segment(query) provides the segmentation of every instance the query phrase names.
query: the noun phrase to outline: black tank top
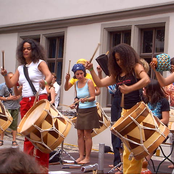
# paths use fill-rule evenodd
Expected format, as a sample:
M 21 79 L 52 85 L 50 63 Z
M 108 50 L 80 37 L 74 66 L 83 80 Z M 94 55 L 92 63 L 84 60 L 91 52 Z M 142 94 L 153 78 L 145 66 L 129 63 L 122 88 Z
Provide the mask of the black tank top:
M 137 90 L 124 95 L 124 109 L 129 109 L 135 105 L 136 103 L 141 101 L 140 92 L 141 91 Z M 122 95 L 118 88 L 118 86 L 124 84 L 128 86 L 130 86 L 136 83 L 137 81 L 136 77 L 134 76 L 136 75 L 130 74 L 122 77 L 118 76 L 116 80 L 117 89 L 120 96 Z

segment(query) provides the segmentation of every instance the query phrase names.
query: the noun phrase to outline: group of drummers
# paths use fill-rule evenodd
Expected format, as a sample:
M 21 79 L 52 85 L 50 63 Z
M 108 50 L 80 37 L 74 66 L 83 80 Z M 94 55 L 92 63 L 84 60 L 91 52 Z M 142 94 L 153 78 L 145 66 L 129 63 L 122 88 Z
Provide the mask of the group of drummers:
M 90 163 L 90 157 L 92 146 L 92 137 L 91 133 L 94 128 L 100 128 L 99 116 L 97 111 L 96 96 L 100 94 L 100 87 L 108 87 L 115 84 L 114 97 L 111 109 L 111 120 L 116 122 L 125 115 L 130 112 L 131 108 L 141 101 L 146 102 L 147 106 L 151 109 L 153 115 L 157 116 L 161 123 L 167 126 L 169 121 L 169 115 L 170 107 L 166 95 L 163 90 L 165 86 L 173 83 L 174 81 L 173 65 L 171 65 L 171 74 L 167 77 L 165 79 L 157 69 L 156 62 L 153 61 L 149 64 L 155 73 L 157 80 L 150 79 L 149 75 L 135 50 L 130 46 L 126 44 L 119 44 L 111 49 L 108 58 L 108 66 L 109 74 L 103 78 L 101 76 L 101 68 L 97 67 L 98 75 L 95 71 L 92 62 L 84 59 L 79 59 L 76 64 L 73 65 L 72 70 L 74 77 L 70 79 L 70 72 L 66 74 L 64 87 L 65 91 L 69 90 L 73 85 L 75 88 L 75 97 L 70 108 L 77 110 L 77 119 L 75 125 L 77 130 L 79 154 L 79 158 L 75 162 L 81 164 L 86 164 Z M 47 91 L 45 87 L 52 82 L 52 75 L 45 61 L 45 55 L 43 47 L 38 43 L 31 39 L 25 39 L 18 45 L 17 52 L 17 57 L 20 64 L 11 78 L 3 66 L 0 73 L 4 76 L 5 83 L 8 88 L 14 87 L 15 96 L 22 96 L 20 103 L 20 110 L 21 118 L 23 118 L 29 109 L 32 108 L 36 101 L 44 99 L 48 99 Z M 149 157 L 142 156 L 142 158 L 137 159 L 133 156 L 130 160 L 131 152 L 125 143 L 121 147 L 121 141 L 119 138 L 113 137 L 113 147 L 115 155 L 113 164 L 114 166 L 122 160 L 124 165 L 120 168 L 116 168 L 115 173 L 133 174 L 137 173 L 141 173 L 143 161 Z M 29 154 L 36 157 L 40 164 L 44 166 L 48 171 L 49 161 L 49 154 L 34 148 L 33 144 L 26 138 L 24 142 L 24 151 Z M 35 88 L 35 92 L 34 92 L 27 79 L 26 71 Z M 17 145 L 17 141 L 13 140 L 13 145 Z M 153 153 L 152 152 L 147 154 L 152 157 Z M 90 74 L 85 71 L 89 70 Z M 120 156 L 120 152 L 124 154 Z M 2 139 L 0 143 L 3 144 Z

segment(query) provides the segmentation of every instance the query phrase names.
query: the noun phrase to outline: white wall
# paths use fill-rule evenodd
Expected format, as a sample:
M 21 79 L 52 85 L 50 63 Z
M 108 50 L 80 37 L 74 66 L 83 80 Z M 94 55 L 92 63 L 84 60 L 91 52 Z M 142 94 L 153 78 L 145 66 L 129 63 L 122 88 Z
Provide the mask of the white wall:
M 170 0 L 147 0 L 145 1 L 135 0 L 83 0 L 38 0 L 0 0 L 0 26 L 12 24 L 17 23 L 24 23 L 36 21 L 54 19 L 85 15 L 94 13 L 101 13 L 111 11 L 119 11 L 125 9 L 131 9 L 139 7 L 152 6 L 150 5 L 155 6 L 159 4 L 164 3 L 174 2 L 174 1 Z
M 83 58 L 89 60 L 92 56 L 97 46 L 100 41 L 100 24 L 93 24 L 89 25 L 86 25 L 73 27 L 69 27 L 67 31 L 67 39 L 65 44 L 66 46 L 65 61 L 65 75 L 68 71 L 69 60 L 71 60 L 71 67 L 70 72 L 71 78 L 73 77 L 73 73 L 71 70 L 73 65 L 75 64 L 78 59 Z M 64 104 L 68 104 L 66 105 L 72 104 L 72 95 L 73 93 L 75 98 L 74 89 L 74 87 L 73 86 L 70 90 L 66 91 L 63 90 L 61 94 Z M 64 74 L 62 81 L 63 86 L 65 81 L 65 76 Z M 95 59 L 99 54 L 99 50 L 98 50 L 95 56 Z M 96 61 L 92 61 L 95 63 L 96 63 Z M 71 100 L 70 98 L 71 95 Z
M 0 37 L 0 68 L 2 65 L 2 51 L 4 51 L 5 66 L 5 70 L 6 68 L 8 72 L 11 71 L 14 73 L 16 69 L 16 56 L 17 40 L 17 34 L 15 33 L 13 34 L 1 34 Z M 4 79 L 2 75 L 0 75 L 0 83 L 4 82 Z

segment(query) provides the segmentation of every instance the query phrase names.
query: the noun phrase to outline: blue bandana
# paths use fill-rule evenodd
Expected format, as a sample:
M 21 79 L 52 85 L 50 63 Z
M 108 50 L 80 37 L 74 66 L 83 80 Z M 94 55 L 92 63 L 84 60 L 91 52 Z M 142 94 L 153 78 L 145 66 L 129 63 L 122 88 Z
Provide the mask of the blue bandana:
M 78 70 L 83 70 L 81 71 L 85 72 L 85 68 L 83 64 L 75 64 L 72 69 L 72 70 L 74 73 Z

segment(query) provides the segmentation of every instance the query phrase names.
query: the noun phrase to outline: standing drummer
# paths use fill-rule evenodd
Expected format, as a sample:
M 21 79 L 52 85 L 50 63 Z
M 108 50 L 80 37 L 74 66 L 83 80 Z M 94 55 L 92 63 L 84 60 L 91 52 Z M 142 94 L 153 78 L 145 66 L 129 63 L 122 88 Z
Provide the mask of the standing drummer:
M 28 72 L 29 77 L 36 91 L 40 91 L 39 92 L 38 100 L 44 99 L 48 99 L 47 92 L 45 88 L 45 85 L 51 83 L 52 77 L 51 73 L 45 61 L 45 53 L 43 48 L 40 44 L 35 41 L 31 39 L 24 39 L 18 46 L 17 50 L 17 54 L 18 60 L 20 64 L 17 69 L 14 75 L 11 79 L 7 75 L 7 70 L 3 69 L 2 67 L 1 72 L 1 73 L 4 77 L 7 86 L 10 88 L 14 86 L 18 83 L 22 86 L 22 99 L 20 103 L 20 111 L 22 119 L 27 112 L 31 107 L 32 107 L 35 100 L 35 95 L 29 83 L 24 74 L 24 67 L 25 65 Z M 30 155 L 35 155 L 39 163 L 48 169 L 49 161 L 49 154 L 44 153 L 37 149 L 36 148 L 35 154 L 34 153 L 34 147 L 32 143 L 27 139 L 25 139 L 24 144 L 24 151 Z
M 64 87 L 65 91 L 67 91 L 76 83 L 77 79 L 73 77 L 73 78 L 70 79 L 70 74 L 66 74 L 66 78 L 65 76 L 66 81 Z M 100 88 L 96 86 L 96 85 L 93 80 L 91 74 L 87 73 L 86 72 L 86 77 L 87 79 L 91 79 L 94 84 L 95 90 L 95 96 L 101 95 L 100 94 Z M 88 60 L 83 59 L 79 59 L 77 62 L 77 64 L 83 64 L 85 67 L 85 65 L 87 61 Z
M 19 106 L 20 98 L 21 96 L 20 95 L 16 96 L 15 97 L 13 88 L 8 88 L 5 83 L 3 86 L 2 84 L 2 87 L 0 91 L 0 100 L 4 102 L 3 103 L 6 109 L 8 109 L 8 110 L 11 115 L 13 119 L 13 120 L 10 126 L 9 127 L 12 131 L 13 140 L 12 141 L 12 147 L 18 147 L 18 144 L 16 140 L 17 129 L 18 119 L 19 112 L 19 108 L 20 104 Z M 3 144 L 4 133 L 3 131 L 0 137 L 0 146 L 4 145 Z M 9 78 L 12 78 L 13 74 L 14 73 L 10 72 L 8 74 Z
M 108 61 L 108 68 L 111 75 L 106 77 L 102 79 L 99 78 L 93 69 L 93 65 L 91 63 L 87 62 L 87 66 L 86 67 L 90 72 L 93 78 L 95 83 L 100 87 L 104 87 L 115 84 L 117 85 L 120 95 L 121 96 L 123 96 L 124 100 L 124 105 L 122 109 L 122 116 L 128 112 L 136 103 L 142 101 L 142 100 L 139 94 L 139 89 L 141 89 L 147 85 L 150 81 L 150 80 L 142 65 L 140 63 L 140 59 L 138 55 L 132 47 L 127 44 L 121 43 L 111 49 Z M 132 159 L 129 158 L 131 154 L 128 148 L 124 145 L 123 160 L 123 173 L 126 174 L 140 174 L 141 172 L 142 164 L 142 160 L 136 160 L 133 156 Z

